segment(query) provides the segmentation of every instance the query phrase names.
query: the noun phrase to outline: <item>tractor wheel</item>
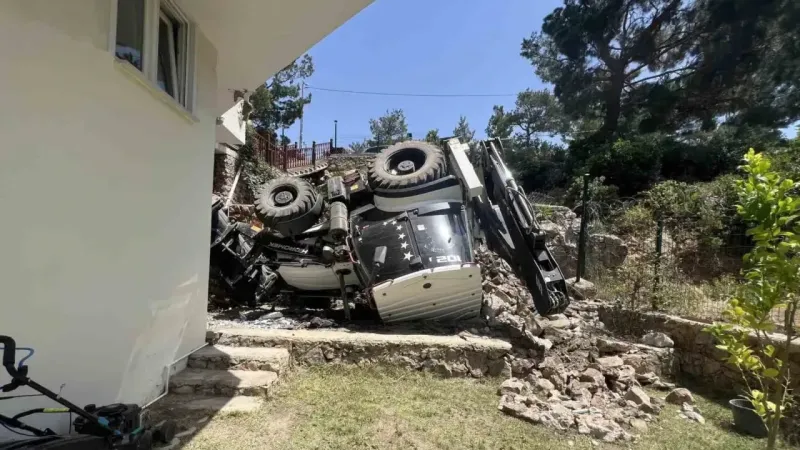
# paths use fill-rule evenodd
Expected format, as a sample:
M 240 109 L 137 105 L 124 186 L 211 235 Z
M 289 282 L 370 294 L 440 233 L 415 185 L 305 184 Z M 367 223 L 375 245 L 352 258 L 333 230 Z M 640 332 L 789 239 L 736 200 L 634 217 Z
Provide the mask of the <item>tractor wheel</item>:
M 405 141 L 391 146 L 383 150 L 375 157 L 369 172 L 370 183 L 373 188 L 396 189 L 415 187 L 438 179 L 445 175 L 446 171 L 445 155 L 441 149 L 427 142 L 415 141 Z
M 320 199 L 315 189 L 308 181 L 295 177 L 279 177 L 268 182 L 263 186 L 255 201 L 255 212 L 266 228 L 274 228 L 278 225 L 289 222 L 311 213 L 310 221 L 312 225 L 317 219 L 321 208 L 319 204 Z

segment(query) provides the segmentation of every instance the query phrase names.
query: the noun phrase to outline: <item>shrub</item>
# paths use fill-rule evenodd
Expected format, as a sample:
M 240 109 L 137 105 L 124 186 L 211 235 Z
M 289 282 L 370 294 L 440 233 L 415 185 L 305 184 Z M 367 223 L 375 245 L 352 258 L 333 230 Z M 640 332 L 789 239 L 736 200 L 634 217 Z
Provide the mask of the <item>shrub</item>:
M 707 329 L 720 343 L 717 347 L 729 354 L 727 361 L 741 371 L 746 387 L 744 395 L 764 421 L 769 432 L 767 449 L 775 448 L 779 425 L 788 403 L 787 391 L 791 380 L 787 362 L 783 359 L 789 357 L 792 342 L 795 337 L 795 318 L 800 301 L 800 259 L 797 254 L 800 249 L 800 223 L 797 218 L 800 207 L 800 196 L 796 195 L 798 184 L 774 171 L 769 158 L 763 154 L 757 154 L 751 149 L 745 157 L 747 178 L 736 183 L 739 202 L 736 210 L 751 227 L 748 232 L 753 238 L 755 245 L 746 257 L 747 269 L 744 273 L 745 283 L 730 303 L 726 315 L 732 324 L 717 323 Z M 779 341 L 768 334 L 776 328 L 770 315 L 783 309 L 785 336 Z
M 625 236 L 647 237 L 652 236 L 656 227 L 656 223 L 653 218 L 653 214 L 651 210 L 642 204 L 636 204 L 624 210 L 614 221 L 611 229 L 613 233 Z

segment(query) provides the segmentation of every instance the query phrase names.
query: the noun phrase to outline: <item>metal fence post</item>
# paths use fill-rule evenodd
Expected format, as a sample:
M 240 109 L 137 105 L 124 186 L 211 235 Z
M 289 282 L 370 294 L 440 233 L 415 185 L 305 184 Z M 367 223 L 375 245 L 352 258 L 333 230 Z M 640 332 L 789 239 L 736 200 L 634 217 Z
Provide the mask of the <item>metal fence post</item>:
M 283 171 L 286 172 L 287 170 L 288 150 L 288 146 L 286 142 L 284 142 L 283 145 Z
M 584 180 L 582 196 L 582 212 L 578 248 L 578 264 L 576 278 L 576 282 L 581 280 L 581 277 L 585 275 L 586 243 L 586 231 L 588 220 L 588 205 L 587 207 L 588 199 L 589 174 L 588 173 L 584 175 Z
M 312 141 L 312 158 L 311 162 L 313 168 L 314 167 L 316 166 L 316 142 L 314 141 Z
M 660 278 L 660 268 L 662 255 L 663 239 L 663 220 L 660 216 L 657 221 L 656 247 L 655 251 L 654 272 L 653 294 L 652 301 L 652 308 L 656 311 L 659 307 L 659 302 L 658 298 Z

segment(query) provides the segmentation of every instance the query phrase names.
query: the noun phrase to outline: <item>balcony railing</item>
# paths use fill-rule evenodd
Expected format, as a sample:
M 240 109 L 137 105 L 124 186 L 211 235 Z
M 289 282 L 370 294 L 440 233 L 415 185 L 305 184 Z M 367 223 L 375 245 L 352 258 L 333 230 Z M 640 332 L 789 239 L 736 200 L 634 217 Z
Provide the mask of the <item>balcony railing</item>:
M 275 141 L 275 139 L 265 137 L 256 133 L 251 133 L 248 137 L 252 146 L 254 154 L 260 159 L 270 165 L 286 172 L 293 171 L 298 171 L 307 168 L 313 168 L 321 165 L 327 162 L 330 157 L 333 146 L 332 139 L 328 142 L 320 143 L 313 142 L 311 147 L 301 148 L 296 143 L 292 144 L 281 144 Z

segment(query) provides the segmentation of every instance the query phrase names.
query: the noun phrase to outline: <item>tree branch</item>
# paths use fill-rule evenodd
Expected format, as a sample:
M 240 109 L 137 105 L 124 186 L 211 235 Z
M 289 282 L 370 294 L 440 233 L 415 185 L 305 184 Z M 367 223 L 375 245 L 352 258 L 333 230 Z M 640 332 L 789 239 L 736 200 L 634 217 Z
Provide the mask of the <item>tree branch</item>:
M 693 69 L 695 68 L 691 66 L 686 66 L 688 67 L 683 67 L 663 72 L 658 74 L 643 78 L 634 80 L 625 84 L 628 86 L 632 86 L 639 83 L 653 79 L 662 77 L 670 74 Z M 687 75 L 685 74 L 678 77 L 670 79 L 674 80 Z

